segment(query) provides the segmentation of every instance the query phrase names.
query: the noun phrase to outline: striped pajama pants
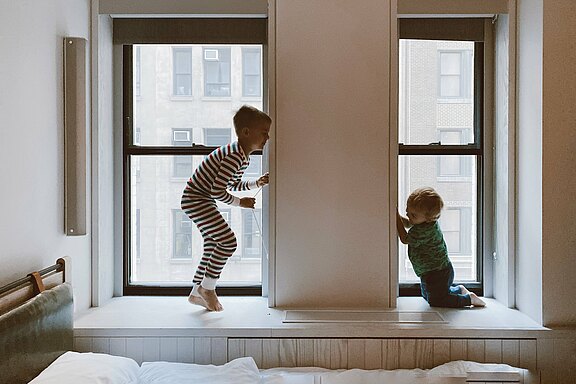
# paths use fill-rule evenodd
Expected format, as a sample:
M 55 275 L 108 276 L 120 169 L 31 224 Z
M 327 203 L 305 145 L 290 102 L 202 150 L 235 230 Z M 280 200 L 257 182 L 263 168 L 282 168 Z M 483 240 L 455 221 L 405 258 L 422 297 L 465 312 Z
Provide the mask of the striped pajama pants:
M 205 276 L 214 279 L 218 279 L 228 259 L 235 251 L 237 247 L 237 242 L 236 237 L 232 230 L 218 210 L 215 200 L 205 196 L 193 193 L 192 191 L 186 190 L 182 198 L 181 208 L 196 225 L 201 233 L 204 242 L 203 249 L 203 255 L 193 279 L 193 284 L 200 285 Z

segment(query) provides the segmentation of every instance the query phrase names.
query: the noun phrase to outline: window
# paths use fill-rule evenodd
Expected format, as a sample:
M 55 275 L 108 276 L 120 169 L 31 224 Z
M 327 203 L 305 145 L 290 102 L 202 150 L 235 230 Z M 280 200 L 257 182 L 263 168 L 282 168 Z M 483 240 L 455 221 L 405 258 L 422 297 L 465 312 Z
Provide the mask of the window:
M 486 160 L 489 146 L 484 144 L 483 108 L 484 56 L 483 19 L 401 19 L 400 24 L 399 61 L 399 93 L 398 130 L 399 144 L 398 175 L 398 195 L 400 211 L 404 211 L 407 198 L 414 189 L 426 186 L 435 188 L 444 199 L 444 208 L 439 221 L 447 244 L 449 256 L 455 268 L 455 282 L 463 284 L 476 293 L 482 293 L 482 266 L 484 250 L 482 223 L 487 212 L 483 210 L 483 198 L 491 192 L 485 188 Z M 419 295 L 418 279 L 408 258 L 406 245 L 399 243 L 399 279 L 401 295 Z M 476 35 L 463 31 L 462 25 L 472 26 L 468 30 L 481 31 Z
M 438 50 L 438 57 L 439 63 L 438 67 L 439 71 L 438 92 L 438 97 L 442 99 L 464 98 L 468 99 L 471 97 L 472 81 L 471 71 L 473 55 L 471 50 Z
M 205 145 L 211 146 L 218 147 L 225 145 L 231 142 L 231 128 L 204 128 L 204 141 Z
M 261 48 L 251 48 L 243 48 L 242 53 L 243 91 L 243 97 L 257 97 L 261 96 Z
M 193 170 L 192 165 L 192 157 L 184 155 L 185 156 L 179 155 L 174 156 L 173 175 L 175 177 L 183 178 L 187 178 L 191 176 Z M 172 146 L 192 146 L 192 129 L 172 129 Z
M 180 210 L 172 210 L 173 222 L 173 237 L 172 246 L 173 252 L 172 257 L 175 259 L 192 259 L 192 226 L 193 224 L 189 218 Z
M 222 47 L 220 48 L 204 48 L 204 77 L 205 83 L 204 95 L 211 97 L 227 97 L 231 96 L 231 87 L 230 83 L 231 77 L 231 51 L 229 47 Z
M 173 47 L 173 96 L 192 96 L 192 48 Z
M 437 168 L 438 173 L 437 176 L 439 181 L 469 181 L 469 177 L 472 175 L 473 165 L 473 157 L 462 155 L 453 155 L 449 156 L 440 156 Z M 443 145 L 467 145 L 469 142 L 470 129 L 466 128 L 461 129 L 455 128 L 441 128 L 439 131 L 439 143 Z
M 147 42 L 146 23 L 141 24 L 143 29 L 135 35 L 138 42 L 131 42 L 132 36 L 117 36 L 123 28 L 114 31 L 114 38 L 123 41 L 123 133 L 122 137 L 123 155 L 120 162 L 123 168 L 123 295 L 188 295 L 197 265 L 203 254 L 203 239 L 197 228 L 180 209 L 180 200 L 188 178 L 205 157 L 218 147 L 235 140 L 232 118 L 239 106 L 247 103 L 261 110 L 266 110 L 263 83 L 259 85 L 264 93 L 245 102 L 239 89 L 236 95 L 229 92 L 232 79 L 242 80 L 242 48 L 261 48 L 266 42 L 266 19 L 199 19 L 154 19 L 154 23 L 168 23 L 165 28 L 158 28 L 153 41 Z M 217 202 L 218 207 L 238 238 L 238 251 L 224 269 L 217 288 L 219 294 L 261 295 L 263 277 L 267 270 L 266 258 L 254 252 L 248 260 L 242 259 L 244 234 L 242 209 Z M 203 93 L 205 63 L 218 63 L 214 93 L 226 93 L 229 97 L 216 100 L 207 97 L 195 98 L 190 96 Z M 147 70 L 141 71 L 140 86 L 141 97 L 136 97 L 137 52 L 140 52 L 140 67 Z M 225 47 L 217 45 L 220 41 L 209 41 L 211 36 L 221 37 L 227 34 L 231 36 L 229 40 L 239 42 Z M 261 152 L 252 153 L 254 164 L 265 167 L 266 161 Z M 257 191 L 231 192 L 239 197 L 254 196 Z M 257 196 L 256 209 L 262 210 L 264 193 Z M 176 36 L 168 35 L 175 30 L 180 31 Z M 119 19 L 121 25 L 129 19 Z M 182 30 L 190 34 L 183 37 Z M 255 229 L 248 227 L 250 233 Z

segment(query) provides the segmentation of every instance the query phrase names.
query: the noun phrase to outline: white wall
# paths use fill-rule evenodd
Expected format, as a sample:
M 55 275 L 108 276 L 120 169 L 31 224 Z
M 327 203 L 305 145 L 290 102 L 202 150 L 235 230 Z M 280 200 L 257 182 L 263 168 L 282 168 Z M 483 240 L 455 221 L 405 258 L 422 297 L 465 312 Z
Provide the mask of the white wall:
M 542 135 L 542 174 L 542 245 L 543 323 L 548 326 L 559 325 L 576 325 L 576 311 L 574 307 L 573 290 L 565 287 L 571 285 L 576 274 L 576 204 L 573 199 L 576 189 L 576 76 L 576 62 L 576 2 L 572 0 L 559 0 L 552 2 L 544 1 L 543 36 Z
M 89 0 L 0 0 L 0 205 L 0 286 L 31 272 L 52 265 L 58 257 L 68 256 L 72 258 L 76 310 L 90 306 L 90 235 L 69 238 L 64 235 L 63 122 L 63 37 L 68 36 L 89 38 Z
M 388 230 L 389 195 L 389 125 L 390 11 L 388 2 L 377 0 L 364 0 L 361 7 L 347 0 L 277 0 L 276 5 L 275 46 L 276 85 L 275 134 L 276 164 L 271 166 L 275 183 L 276 237 L 275 302 L 277 306 L 320 307 L 336 307 L 388 306 L 389 246 Z
M 518 11 L 517 104 L 517 205 L 516 260 L 516 307 L 540 323 L 542 320 L 542 218 L 542 50 L 542 0 L 518 0 Z

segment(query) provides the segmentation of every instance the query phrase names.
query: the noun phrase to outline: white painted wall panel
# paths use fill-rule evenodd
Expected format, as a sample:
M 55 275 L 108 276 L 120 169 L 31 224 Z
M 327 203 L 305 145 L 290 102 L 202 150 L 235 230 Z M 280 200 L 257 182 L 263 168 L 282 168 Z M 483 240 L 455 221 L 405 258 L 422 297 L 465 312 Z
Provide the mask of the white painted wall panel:
M 90 304 L 90 235 L 66 238 L 64 231 L 63 75 L 63 38 L 67 36 L 89 38 L 90 0 L 42 0 L 22 1 L 0 0 L 0 130 L 0 212 L 0 286 L 20 278 L 34 270 L 38 270 L 54 264 L 57 258 L 67 256 L 72 257 L 72 278 L 76 310 L 87 309 Z M 90 173 L 88 169 L 86 183 L 90 191 Z M 90 195 L 85 203 L 89 206 Z
M 365 0 L 359 8 L 356 3 L 344 0 L 278 0 L 276 4 L 275 25 L 276 107 L 275 155 L 276 205 L 276 305 L 295 307 L 333 307 L 388 306 L 388 228 L 389 196 L 388 164 L 389 116 L 388 110 L 389 68 L 389 3 L 376 0 Z

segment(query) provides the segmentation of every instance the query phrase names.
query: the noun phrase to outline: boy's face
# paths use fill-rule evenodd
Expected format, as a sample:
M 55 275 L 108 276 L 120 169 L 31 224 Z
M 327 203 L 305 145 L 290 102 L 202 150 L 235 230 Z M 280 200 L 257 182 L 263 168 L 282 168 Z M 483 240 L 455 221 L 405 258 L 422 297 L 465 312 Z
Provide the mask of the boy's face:
M 262 150 L 269 138 L 270 126 L 267 122 L 260 122 L 255 124 L 251 127 L 244 130 L 243 134 L 245 135 L 246 141 L 250 146 L 252 150 Z
M 412 225 L 421 224 L 427 222 L 428 220 L 424 214 L 418 209 L 410 204 L 408 204 L 407 207 L 406 211 L 409 221 Z

